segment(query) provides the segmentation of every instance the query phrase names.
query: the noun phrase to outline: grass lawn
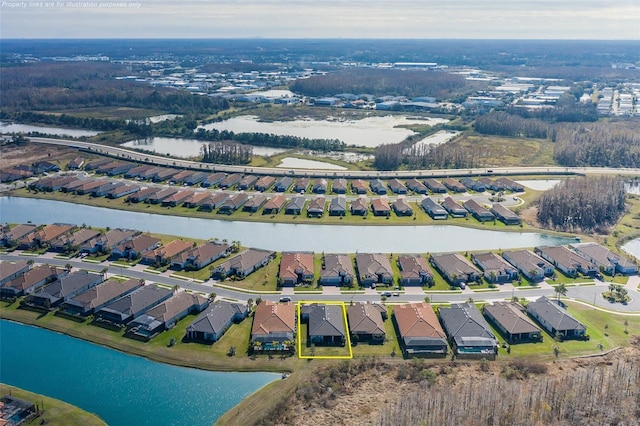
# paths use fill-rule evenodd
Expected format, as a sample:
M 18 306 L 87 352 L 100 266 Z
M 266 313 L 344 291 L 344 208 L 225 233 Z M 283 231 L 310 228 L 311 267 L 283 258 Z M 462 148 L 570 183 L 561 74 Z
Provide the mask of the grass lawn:
M 388 318 L 385 322 L 384 320 L 386 337 L 383 345 L 375 344 L 371 345 L 367 343 L 359 343 L 352 347 L 354 357 L 363 357 L 376 356 L 389 357 L 394 349 L 398 356 L 401 356 L 401 352 L 398 340 L 391 316 L 392 308 L 388 308 Z
M 76 425 L 91 426 L 106 425 L 105 422 L 95 415 L 87 412 L 77 407 L 57 399 L 34 393 L 12 386 L 0 384 L 0 395 L 8 395 L 37 404 L 40 408 L 44 408 L 43 414 L 27 424 L 46 424 L 52 426 L 59 426 Z

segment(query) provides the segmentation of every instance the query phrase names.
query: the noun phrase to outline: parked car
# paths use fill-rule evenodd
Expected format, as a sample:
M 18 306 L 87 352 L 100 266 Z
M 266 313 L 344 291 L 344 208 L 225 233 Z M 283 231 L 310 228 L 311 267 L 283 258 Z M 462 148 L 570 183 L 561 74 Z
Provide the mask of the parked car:
M 291 302 L 291 298 L 289 297 L 281 297 L 279 300 L 279 301 L 284 303 L 287 302 Z
M 381 296 L 387 297 L 391 297 L 392 295 L 392 293 L 390 292 L 384 292 L 380 294 L 382 295 Z

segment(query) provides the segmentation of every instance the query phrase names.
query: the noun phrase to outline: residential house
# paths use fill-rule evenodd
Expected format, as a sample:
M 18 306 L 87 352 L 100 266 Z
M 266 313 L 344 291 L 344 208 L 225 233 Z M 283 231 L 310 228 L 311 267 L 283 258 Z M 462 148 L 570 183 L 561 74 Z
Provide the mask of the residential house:
M 197 209 L 204 211 L 212 211 L 220 207 L 223 203 L 227 201 L 231 195 L 231 194 L 223 192 L 216 192 L 209 197 L 202 201 Z
M 185 291 L 181 291 L 173 296 L 142 314 L 134 318 L 127 326 L 128 329 L 126 335 L 133 338 L 144 340 L 149 340 L 159 333 L 173 327 L 180 320 L 190 314 L 200 313 L 209 306 L 210 302 L 208 298 L 202 295 Z
M 392 178 L 394 179 L 389 180 L 387 184 L 392 193 L 400 195 L 404 195 L 407 194 L 407 187 L 401 181 L 396 178 Z
M 426 260 L 422 255 L 416 254 L 404 254 L 398 256 L 397 262 L 400 270 L 400 275 L 399 284 L 402 286 L 418 286 L 431 285 L 433 282 L 433 273 Z
M 467 303 L 452 304 L 450 308 L 444 307 L 439 308 L 440 318 L 444 329 L 450 340 L 455 355 L 460 358 L 477 358 L 494 359 L 498 351 L 498 342 L 490 327 L 475 304 L 467 302 Z
M 85 161 L 84 159 L 80 157 L 76 157 L 68 162 L 67 167 L 70 170 L 77 170 L 81 168 L 84 165 Z
M 302 177 L 304 178 L 299 178 L 294 184 L 292 192 L 299 193 L 303 193 L 307 191 L 310 185 L 310 179 L 306 177 Z
M 496 179 L 496 183 L 497 183 L 501 185 L 506 189 L 513 192 L 524 192 L 525 189 L 524 186 L 512 180 L 505 177 L 501 177 L 501 178 Z
M 151 204 L 160 204 L 166 199 L 170 200 L 172 196 L 173 196 L 179 192 L 178 188 L 169 187 L 163 189 L 148 196 L 145 202 Z
M 338 178 L 333 180 L 331 189 L 333 193 L 338 194 L 346 194 L 348 186 L 347 185 L 347 180 L 343 178 Z
M 96 188 L 105 187 L 111 184 L 111 181 L 92 179 L 88 179 L 78 186 L 74 186 L 73 190 L 72 192 L 78 195 L 84 195 L 91 194 Z
M 221 189 L 225 189 L 230 188 L 238 184 L 243 178 L 242 174 L 238 173 L 234 173 L 226 176 L 218 185 Z
M 104 197 L 110 192 L 120 187 L 126 186 L 126 182 L 117 181 L 115 182 L 106 182 L 99 186 L 92 189 L 91 194 L 92 197 Z
M 324 254 L 322 261 L 322 267 L 318 283 L 321 285 L 352 286 L 355 274 L 351 258 L 346 254 Z
M 550 246 L 543 246 L 534 248 L 534 252 L 553 265 L 563 273 L 569 277 L 577 277 L 578 273 L 588 276 L 594 276 L 599 272 L 599 268 L 586 258 L 564 246 L 558 246 L 554 247 Z
M 182 170 L 172 176 L 170 180 L 170 184 L 183 184 L 190 176 L 194 174 L 194 171 L 188 170 Z
M 161 173 L 165 170 L 164 167 L 155 166 L 148 169 L 140 173 L 138 177 L 141 180 L 154 180 L 157 174 Z
M 311 200 L 307 208 L 307 217 L 319 217 L 323 216 L 325 208 L 326 200 L 324 196 L 320 195 L 315 198 L 316 199 Z
M 446 220 L 448 217 L 448 212 L 439 204 L 432 199 L 428 197 L 422 199 L 421 204 L 422 209 L 434 220 Z
M 113 229 L 110 229 L 102 235 L 97 236 L 97 237 L 82 244 L 80 249 L 84 252 L 93 253 L 101 252 L 99 253 L 107 253 L 114 249 L 118 246 L 132 240 L 141 233 L 140 231 L 117 228 Z
M 255 213 L 263 207 L 268 200 L 267 196 L 263 194 L 259 194 L 251 197 L 243 206 L 243 211 Z
M 477 180 L 480 182 L 484 185 L 486 189 L 494 191 L 504 191 L 505 187 L 501 184 L 498 183 L 492 179 L 488 177 L 482 177 Z
M 472 214 L 472 216 L 481 222 L 491 221 L 495 220 L 495 216 L 489 210 L 485 208 L 473 199 L 469 199 L 462 204 L 468 212 Z
M 392 207 L 394 211 L 397 216 L 413 216 L 413 210 L 410 205 L 408 201 L 404 198 L 399 198 L 393 202 Z
M 162 187 L 151 187 L 147 188 L 144 188 L 128 196 L 126 200 L 130 202 L 136 203 L 145 202 L 150 197 L 162 191 Z
M 520 225 L 521 221 L 518 215 L 512 211 L 500 204 L 493 204 L 490 212 L 495 215 L 496 218 L 502 222 L 507 225 Z
M 279 194 L 269 199 L 264 206 L 262 213 L 265 214 L 276 214 L 280 212 L 280 211 L 285 205 L 287 201 L 285 195 Z
M 39 265 L 34 267 L 0 286 L 0 295 L 3 300 L 19 297 L 32 293 L 44 285 L 56 280 L 66 275 L 68 271 L 48 265 Z
M 174 176 L 180 172 L 180 171 L 176 169 L 166 168 L 162 168 L 162 170 L 156 172 L 153 176 L 152 180 L 155 182 L 161 182 L 167 180 L 171 180 Z
M 60 190 L 65 193 L 74 193 L 76 189 L 84 185 L 89 182 L 94 182 L 94 179 L 82 177 L 78 177 L 78 178 L 74 180 L 64 184 L 63 183 L 60 189 Z
M 351 185 L 353 193 L 361 195 L 366 194 L 367 194 L 368 190 L 368 186 L 366 182 L 364 180 L 360 179 L 356 179 L 352 181 L 351 180 Z
M 213 279 L 224 279 L 233 275 L 238 279 L 242 279 L 258 269 L 266 265 L 275 257 L 275 253 L 271 251 L 261 250 L 251 248 L 234 256 L 220 264 L 213 270 L 212 275 Z
M 442 206 L 452 217 L 457 218 L 461 218 L 466 217 L 468 213 L 466 209 L 459 204 L 450 197 L 446 197 L 443 202 Z
M 238 184 L 238 190 L 247 190 L 255 185 L 255 183 L 259 180 L 259 176 L 250 175 L 246 175 Z
M 518 270 L 524 277 L 533 282 L 538 282 L 543 280 L 545 276 L 552 276 L 555 270 L 553 265 L 545 260 L 541 257 L 529 250 L 517 250 L 513 251 L 502 251 L 502 257 L 518 269 Z
M 174 257 L 171 262 L 171 268 L 190 270 L 199 270 L 223 257 L 227 257 L 231 252 L 231 245 L 224 243 L 219 243 L 210 241 L 192 248 Z
M 19 249 L 30 249 L 38 247 L 43 247 L 73 231 L 76 227 L 75 225 L 65 224 L 48 224 L 32 233 L 30 233 L 23 237 L 19 242 Z
M 15 262 L 0 261 L 0 286 L 5 284 L 23 274 L 28 271 L 31 267 L 25 260 L 20 260 Z
M 388 200 L 385 198 L 381 197 L 372 199 L 371 204 L 371 210 L 374 216 L 390 216 L 391 209 Z
M 292 215 L 300 215 L 303 209 L 307 199 L 303 196 L 293 196 L 290 200 L 285 209 L 285 214 Z
M 350 207 L 350 211 L 352 215 L 366 216 L 368 212 L 369 207 L 368 206 L 368 201 L 366 197 L 361 196 L 356 199 L 352 201 Z
M 47 309 L 55 308 L 60 304 L 87 290 L 103 281 L 103 275 L 92 273 L 83 270 L 73 272 L 61 277 L 50 283 L 38 289 L 26 297 L 25 301 L 28 305 L 40 307 Z
M 60 310 L 68 315 L 82 317 L 87 317 L 94 314 L 98 310 L 110 303 L 134 291 L 143 285 L 143 281 L 138 279 L 132 278 L 124 282 L 119 281 L 111 278 L 67 300 L 60 305 Z
M 447 188 L 453 192 L 459 193 L 463 193 L 466 192 L 466 188 L 463 184 L 456 180 L 452 178 L 446 178 L 442 180 L 442 184 Z
M 386 337 L 386 333 L 384 321 L 387 317 L 386 307 L 379 304 L 365 303 L 351 303 L 347 308 L 347 313 L 349 328 L 351 335 L 351 340 L 355 343 L 366 342 L 370 344 L 383 344 Z
M 375 287 L 376 284 L 389 285 L 393 283 L 393 271 L 388 258 L 385 254 L 357 253 L 355 259 L 360 285 L 364 287 L 369 286 Z
M 95 312 L 94 316 L 97 322 L 101 322 L 121 326 L 127 325 L 130 321 L 163 302 L 173 296 L 174 292 L 170 289 L 151 284 L 152 285 L 145 285 L 126 295 L 108 304 Z
M 71 234 L 67 234 L 55 239 L 56 240 L 51 241 L 50 246 L 51 250 L 58 252 L 72 252 L 80 250 L 82 245 L 96 238 L 101 235 L 101 232 L 87 228 L 81 228 Z
M 336 305 L 316 304 L 304 304 L 300 310 L 300 321 L 308 324 L 308 332 L 307 345 L 310 346 L 311 344 L 333 346 L 344 346 L 346 342 L 346 327 L 344 319 L 343 306 Z
M 188 177 L 184 180 L 184 184 L 188 185 L 189 186 L 194 186 L 202 183 L 209 177 L 209 173 L 205 172 L 195 172 Z
M 286 192 L 293 183 L 293 178 L 292 178 L 288 176 L 284 176 L 279 179 L 275 184 L 274 189 L 275 192 Z
M 370 182 L 370 188 L 373 193 L 379 195 L 386 195 L 387 191 L 386 187 L 384 183 L 381 179 L 372 179 Z
M 466 284 L 471 284 L 480 281 L 481 272 L 470 262 L 464 257 L 457 253 L 447 253 L 443 254 L 432 254 L 430 260 L 431 264 L 435 267 L 452 286 L 462 286 Z
M 346 196 L 340 195 L 332 198 L 328 210 L 329 216 L 345 216 L 347 208 L 346 207 L 347 203 L 346 200 Z
M 193 196 L 194 192 L 190 190 L 185 190 L 183 191 L 178 191 L 167 197 L 163 198 L 161 202 L 162 206 L 167 207 L 175 207 L 183 203 L 189 199 Z
M 202 192 L 193 192 L 192 195 L 183 202 L 183 205 L 188 208 L 194 208 L 198 207 L 208 198 L 212 196 L 212 192 L 204 191 Z
M 314 183 L 312 187 L 312 192 L 314 193 L 321 194 L 325 194 L 327 191 L 328 183 L 327 179 L 323 178 L 319 178 L 314 181 Z
M 238 323 L 248 316 L 249 310 L 247 306 L 237 303 L 232 303 L 220 301 L 209 305 L 204 311 L 202 311 L 198 316 L 186 329 L 186 338 L 189 340 L 211 343 L 217 342 L 233 323 Z
M 484 314 L 498 329 L 509 343 L 512 344 L 523 342 L 534 342 L 542 340 L 541 330 L 527 317 L 523 306 L 515 302 L 495 302 L 491 304 L 484 305 Z
M 419 194 L 426 194 L 427 192 L 427 187 L 423 183 L 418 180 L 414 178 L 410 179 L 406 182 L 406 184 L 407 188 L 413 192 Z
M 295 338 L 296 328 L 296 305 L 292 303 L 276 303 L 269 301 L 264 301 L 257 305 L 254 313 L 254 317 L 251 334 L 251 339 L 254 349 L 257 347 L 263 350 L 285 349 L 283 345 L 286 342 L 293 342 Z M 259 341 L 260 345 L 254 343 Z
M 85 165 L 85 170 L 89 171 L 94 170 L 101 166 L 109 163 L 113 161 L 111 158 L 100 158 L 102 159 L 95 160 Z
M 486 191 L 486 189 L 485 185 L 481 182 L 471 178 L 472 177 L 464 177 L 460 179 L 460 183 L 465 186 L 466 189 L 478 192 L 482 192 L 481 193 Z
M 39 226 L 34 224 L 19 224 L 10 229 L 8 225 L 3 227 L 0 236 L 0 247 L 11 247 L 19 245 L 20 241 L 26 239 L 28 235 L 35 233 L 38 230 Z
M 231 214 L 241 208 L 250 198 L 248 194 L 244 192 L 238 192 L 234 194 L 221 204 L 218 210 L 218 213 L 225 214 Z
M 638 268 L 636 264 L 625 258 L 613 252 L 607 248 L 596 243 L 583 243 L 581 244 L 574 244 L 570 246 L 578 253 L 593 263 L 604 273 L 611 275 L 618 273 L 625 275 L 632 275 L 638 273 Z
M 115 187 L 106 193 L 106 197 L 111 199 L 115 199 L 130 195 L 140 190 L 140 186 L 133 184 L 127 184 Z
M 278 277 L 279 286 L 288 287 L 292 287 L 299 284 L 306 283 L 312 283 L 314 279 L 314 257 L 312 252 L 283 252 L 281 259 Z
M 226 175 L 225 173 L 221 172 L 215 172 L 217 173 L 210 174 L 205 180 L 201 182 L 201 186 L 206 188 L 207 187 L 214 187 L 218 185 L 225 179 Z
M 254 188 L 257 191 L 263 192 L 267 190 L 276 183 L 276 178 L 272 176 L 263 176 L 255 183 Z
M 136 259 L 142 256 L 142 254 L 155 250 L 160 244 L 160 239 L 148 236 L 149 235 L 140 234 L 130 240 L 124 242 L 111 249 L 111 259 L 125 258 L 131 260 Z
M 424 182 L 425 186 L 433 193 L 446 193 L 447 191 L 446 187 L 441 183 L 435 179 L 431 178 L 428 178 L 424 180 Z
M 136 178 L 140 177 L 142 174 L 152 169 L 155 166 L 148 165 L 144 164 L 146 165 L 142 165 L 136 166 L 132 168 L 125 172 L 124 177 L 129 179 Z
M 448 352 L 447 337 L 439 322 L 437 317 L 430 304 L 422 302 L 423 303 L 410 303 L 393 306 L 393 318 L 397 331 L 403 353 L 408 357 L 415 356 L 446 356 Z
M 491 283 L 501 283 L 510 282 L 518 278 L 518 273 L 517 269 L 501 257 L 491 252 L 485 253 L 474 253 L 470 256 L 472 260 L 483 272 L 486 280 Z
M 559 337 L 563 339 L 586 339 L 586 326 L 573 317 L 563 308 L 557 303 L 544 296 L 527 304 L 527 312 L 533 318 L 554 338 Z
M 188 241 L 174 240 L 155 249 L 142 254 L 141 263 L 158 266 L 169 265 L 174 258 L 187 251 L 193 247 L 194 243 Z
M 67 176 L 53 175 L 55 176 L 48 176 L 29 183 L 28 186 L 29 189 L 42 191 L 53 192 L 61 190 L 63 186 L 78 180 L 78 179 L 75 175 Z

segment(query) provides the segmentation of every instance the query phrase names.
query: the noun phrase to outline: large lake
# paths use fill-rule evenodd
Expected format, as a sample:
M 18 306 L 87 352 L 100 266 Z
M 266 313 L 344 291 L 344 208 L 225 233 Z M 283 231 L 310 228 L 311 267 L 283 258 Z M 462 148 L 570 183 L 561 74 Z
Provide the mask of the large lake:
M 27 133 L 36 132 L 46 134 L 61 136 L 79 137 L 86 136 L 94 136 L 100 133 L 99 131 L 95 131 L 78 129 L 72 129 L 44 126 L 38 126 L 21 124 L 0 122 L 0 133 Z
M 221 122 L 211 123 L 201 127 L 210 130 L 214 129 L 232 131 L 236 133 L 249 132 L 267 133 L 279 135 L 289 135 L 313 139 L 338 139 L 349 145 L 372 147 L 387 143 L 396 143 L 402 141 L 408 136 L 415 133 L 411 130 L 396 126 L 407 125 L 427 124 L 432 125 L 449 122 L 441 118 L 412 119 L 405 116 L 390 116 L 381 116 L 369 117 L 359 120 L 305 120 L 301 119 L 290 121 L 260 122 L 256 116 L 239 116 Z
M 146 150 L 162 155 L 168 155 L 179 158 L 189 158 L 200 157 L 202 154 L 202 147 L 209 142 L 194 139 L 182 138 L 156 137 L 152 137 L 144 140 L 135 140 L 127 142 L 121 145 L 122 147 Z M 287 149 L 257 146 L 252 146 L 254 155 L 263 156 L 269 156 L 281 153 L 287 151 Z
M 59 399 L 98 415 L 110 425 L 211 425 L 223 414 L 250 394 L 280 376 L 272 373 L 243 373 L 213 372 L 179 367 L 153 362 L 143 358 L 130 355 L 47 330 L 0 319 L 0 374 L 2 382 L 11 385 Z
M 477 250 L 491 250 L 551 245 L 569 244 L 572 239 L 531 232 L 505 232 L 446 225 L 420 226 L 366 226 L 314 225 L 279 223 L 228 221 L 159 215 L 118 210 L 47 200 L 13 197 L 0 197 L 0 221 L 12 223 L 51 223 L 56 222 L 82 224 L 99 227 L 121 227 L 192 238 L 209 239 L 214 237 L 231 241 L 238 240 L 245 246 L 283 251 L 346 252 L 420 253 Z M 494 226 L 487 223 L 487 228 Z

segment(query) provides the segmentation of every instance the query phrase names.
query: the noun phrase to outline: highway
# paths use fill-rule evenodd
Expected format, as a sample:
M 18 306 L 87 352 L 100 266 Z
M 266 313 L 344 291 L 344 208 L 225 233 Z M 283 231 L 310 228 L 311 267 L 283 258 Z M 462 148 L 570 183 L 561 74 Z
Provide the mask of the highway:
M 14 261 L 32 259 L 37 263 L 44 263 L 61 267 L 71 264 L 75 270 L 84 270 L 99 272 L 106 268 L 108 276 L 115 275 L 139 279 L 143 279 L 148 283 L 155 283 L 172 287 L 177 286 L 187 290 L 208 294 L 216 293 L 217 297 L 229 300 L 246 301 L 250 298 L 254 300 L 259 297 L 265 300 L 277 301 L 285 295 L 295 302 L 307 300 L 320 301 L 369 302 L 381 302 L 381 294 L 368 288 L 364 293 L 341 294 L 338 288 L 326 287 L 321 294 L 294 293 L 290 288 L 277 293 L 266 293 L 248 292 L 223 286 L 212 280 L 202 283 L 198 283 L 187 280 L 173 278 L 163 274 L 148 273 L 134 268 L 124 268 L 104 262 L 100 263 L 90 263 L 75 259 L 55 259 L 52 252 L 41 256 L 25 256 L 18 254 L 1 254 L 0 261 Z M 407 292 L 387 298 L 387 303 L 399 304 L 397 303 L 422 302 L 427 295 L 433 303 L 456 303 L 465 302 L 469 300 L 490 302 L 510 299 L 514 296 L 531 300 L 544 295 L 550 297 L 554 296 L 554 288 L 543 282 L 538 288 L 516 287 L 510 284 L 500 285 L 496 291 L 474 291 L 468 288 L 462 292 L 425 292 L 420 288 L 407 288 Z M 567 298 L 594 305 L 601 309 L 623 313 L 640 314 L 640 293 L 637 289 L 640 282 L 640 277 L 632 276 L 626 287 L 632 299 L 627 305 L 609 303 L 598 295 L 608 288 L 609 284 L 604 282 L 598 282 L 594 285 L 568 287 Z
M 224 165 L 196 162 L 169 157 L 149 154 L 123 148 L 73 140 L 36 137 L 29 137 L 30 141 L 36 143 L 74 147 L 84 150 L 127 160 L 159 165 L 214 172 L 237 173 L 246 173 L 258 175 L 264 175 L 302 177 L 302 176 L 332 178 L 340 177 L 355 179 L 359 178 L 366 179 L 376 178 L 387 179 L 396 177 L 405 179 L 410 178 L 477 176 L 498 175 L 570 175 L 607 174 L 633 176 L 640 176 L 640 168 L 568 167 L 507 167 L 464 169 L 419 170 L 403 171 L 344 171 L 305 169 L 298 169 L 290 170 L 279 168 L 268 168 Z

